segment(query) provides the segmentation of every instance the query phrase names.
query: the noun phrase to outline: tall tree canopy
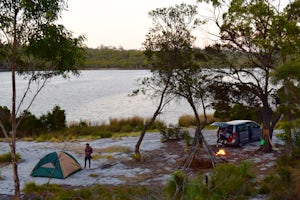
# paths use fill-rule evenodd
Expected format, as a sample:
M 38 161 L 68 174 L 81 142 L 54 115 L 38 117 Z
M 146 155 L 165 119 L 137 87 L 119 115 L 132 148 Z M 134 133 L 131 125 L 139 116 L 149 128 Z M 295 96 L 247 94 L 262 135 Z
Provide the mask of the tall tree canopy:
M 223 49 L 230 50 L 235 56 L 229 57 L 228 62 L 229 70 L 218 70 L 223 76 L 220 76 L 220 87 L 225 86 L 233 95 L 230 96 L 231 100 L 255 108 L 260 108 L 261 116 L 264 128 L 264 135 L 266 142 L 263 150 L 270 151 L 269 135 L 272 139 L 272 132 L 281 115 L 278 111 L 277 91 L 280 86 L 275 86 L 271 84 L 271 74 L 277 67 L 291 59 L 299 56 L 300 47 L 299 42 L 300 33 L 299 22 L 299 1 L 292 1 L 287 5 L 280 5 L 281 1 L 251 0 L 233 0 L 229 1 L 217 0 L 203 0 L 211 3 L 218 10 L 222 10 L 219 8 L 226 8 L 222 14 L 222 18 L 215 21 L 220 30 L 220 36 Z M 227 76 L 228 80 L 224 86 L 224 76 Z
M 61 25 L 54 24 L 59 17 L 61 13 L 67 6 L 64 0 L 0 0 L 0 57 L 5 59 L 5 63 L 11 71 L 12 77 L 12 95 L 11 118 L 11 130 L 6 130 L 0 121 L 1 128 L 9 142 L 12 155 L 12 164 L 15 186 L 15 198 L 19 200 L 20 194 L 20 187 L 18 175 L 16 155 L 16 145 L 17 127 L 19 122 L 16 121 L 19 110 L 30 90 L 30 87 L 33 82 L 38 82 L 38 87 L 29 104 L 25 106 L 25 110 L 29 108 L 36 96 L 45 85 L 48 79 L 54 76 L 61 75 L 66 77 L 68 72 L 78 73 L 76 67 L 83 62 L 83 53 L 82 42 L 85 37 L 72 38 L 72 34 Z M 28 86 L 26 91 L 23 95 L 19 106 L 16 105 L 17 101 L 16 80 L 16 72 L 23 74 L 28 80 Z M 6 133 L 11 132 L 11 134 Z
M 206 96 L 204 86 L 205 75 L 202 74 L 202 71 L 198 64 L 198 57 L 202 58 L 198 50 L 193 47 L 195 39 L 191 32 L 201 23 L 197 17 L 198 13 L 197 6 L 193 5 L 187 5 L 183 3 L 174 7 L 164 8 L 153 10 L 150 14 L 153 20 L 153 27 L 146 36 L 146 40 L 144 44 L 145 48 L 145 53 L 152 67 L 153 76 L 152 81 L 152 85 L 155 85 L 156 91 L 160 88 L 164 88 L 162 95 L 169 95 L 186 100 L 190 105 L 194 113 L 197 120 L 197 128 L 195 134 L 194 147 L 190 157 L 187 160 L 185 167 L 189 167 L 189 166 L 200 146 L 202 146 L 204 139 L 201 131 L 204 126 L 200 124 L 198 105 L 204 104 Z M 213 164 L 217 163 L 213 155 L 211 154 Z M 207 143 L 205 143 L 206 148 L 209 149 Z

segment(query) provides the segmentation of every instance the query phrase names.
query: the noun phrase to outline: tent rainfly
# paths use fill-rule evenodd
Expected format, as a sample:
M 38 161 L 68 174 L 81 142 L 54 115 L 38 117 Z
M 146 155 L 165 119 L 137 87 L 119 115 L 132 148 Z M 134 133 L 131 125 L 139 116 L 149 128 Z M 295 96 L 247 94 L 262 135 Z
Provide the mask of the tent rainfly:
M 82 169 L 81 168 L 81 167 L 77 160 L 71 155 L 69 153 L 62 151 L 58 152 L 54 152 L 50 153 L 45 156 L 38 162 L 34 168 L 31 173 L 31 176 L 36 177 L 44 177 L 55 178 L 64 179 L 76 172 Z

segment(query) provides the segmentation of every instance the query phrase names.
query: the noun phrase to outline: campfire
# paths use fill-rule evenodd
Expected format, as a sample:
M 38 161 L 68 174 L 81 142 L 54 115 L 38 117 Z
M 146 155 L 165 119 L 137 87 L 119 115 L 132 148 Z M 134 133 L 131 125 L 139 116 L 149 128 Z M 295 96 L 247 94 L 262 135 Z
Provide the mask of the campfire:
M 217 156 L 225 156 L 226 154 L 226 153 L 225 149 L 221 148 L 223 149 L 219 149 L 219 151 L 214 154 Z

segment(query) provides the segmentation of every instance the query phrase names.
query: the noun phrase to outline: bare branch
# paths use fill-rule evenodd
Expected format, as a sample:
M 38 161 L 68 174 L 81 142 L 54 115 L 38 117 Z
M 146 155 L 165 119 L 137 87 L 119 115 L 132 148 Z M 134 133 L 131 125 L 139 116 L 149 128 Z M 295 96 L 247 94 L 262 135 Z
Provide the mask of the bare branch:
M 0 126 L 3 133 L 5 137 L 6 142 L 7 142 L 11 145 L 9 142 L 10 141 L 8 135 L 8 134 L 3 125 L 1 121 L 0 122 Z
M 30 102 L 25 110 L 26 111 L 28 111 L 32 104 L 36 98 L 37 96 L 45 86 L 47 82 L 48 78 L 45 78 L 45 80 L 44 78 L 40 87 L 39 84 L 38 84 L 36 93 L 34 95 Z M 18 127 L 24 116 L 22 116 L 17 123 L 16 127 Z

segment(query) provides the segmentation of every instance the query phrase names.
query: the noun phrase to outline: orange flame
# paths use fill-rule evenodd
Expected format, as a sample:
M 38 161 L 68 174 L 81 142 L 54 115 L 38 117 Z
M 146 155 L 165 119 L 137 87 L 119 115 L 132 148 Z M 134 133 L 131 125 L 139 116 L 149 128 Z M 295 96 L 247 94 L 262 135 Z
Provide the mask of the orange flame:
M 226 153 L 225 149 L 219 149 L 218 153 L 217 151 L 215 155 L 218 156 L 225 156 L 226 154 Z

